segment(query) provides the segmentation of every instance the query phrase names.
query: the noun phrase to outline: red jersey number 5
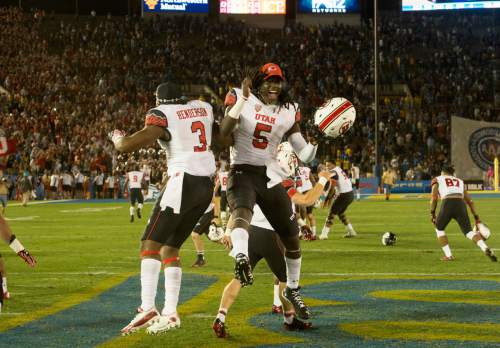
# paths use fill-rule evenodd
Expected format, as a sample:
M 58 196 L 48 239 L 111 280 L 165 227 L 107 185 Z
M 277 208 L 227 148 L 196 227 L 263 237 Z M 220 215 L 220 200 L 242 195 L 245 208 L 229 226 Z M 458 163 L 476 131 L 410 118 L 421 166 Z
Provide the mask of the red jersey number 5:
M 256 126 L 254 133 L 254 138 L 252 142 L 253 146 L 256 148 L 262 149 L 266 149 L 267 147 L 269 142 L 266 136 L 261 133 L 270 133 L 272 130 L 272 126 L 270 125 L 265 124 L 261 123 L 257 123 Z

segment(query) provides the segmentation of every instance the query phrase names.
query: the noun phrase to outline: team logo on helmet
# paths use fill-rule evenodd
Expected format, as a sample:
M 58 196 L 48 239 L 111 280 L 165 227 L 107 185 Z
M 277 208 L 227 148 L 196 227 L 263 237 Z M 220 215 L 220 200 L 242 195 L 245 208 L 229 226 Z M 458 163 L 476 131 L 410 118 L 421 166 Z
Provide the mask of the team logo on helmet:
M 496 127 L 486 127 L 476 130 L 469 138 L 469 152 L 472 159 L 478 167 L 485 171 L 487 171 L 489 167 L 493 165 L 494 158 L 500 155 L 500 128 Z

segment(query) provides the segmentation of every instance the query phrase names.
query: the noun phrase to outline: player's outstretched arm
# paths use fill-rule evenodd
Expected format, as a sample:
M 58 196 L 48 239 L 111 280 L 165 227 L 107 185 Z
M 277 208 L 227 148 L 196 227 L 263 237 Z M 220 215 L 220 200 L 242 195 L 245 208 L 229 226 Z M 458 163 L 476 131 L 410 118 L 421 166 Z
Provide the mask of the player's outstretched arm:
M 318 173 L 319 179 L 315 186 L 305 194 L 297 192 L 292 195 L 291 199 L 293 203 L 300 205 L 309 206 L 314 204 L 318 200 L 321 195 L 326 184 L 330 178 L 332 174 L 326 171 L 321 171 L 323 172 Z
M 478 214 L 475 208 L 475 206 L 468 192 L 466 190 L 464 193 L 464 200 L 469 208 L 474 217 L 476 225 L 477 224 L 481 222 Z
M 220 129 L 222 137 L 228 137 L 234 130 L 238 124 L 240 115 L 247 100 L 250 95 L 252 82 L 250 78 L 246 77 L 243 81 L 241 86 L 242 92 L 242 98 L 237 98 L 234 104 L 230 105 L 226 108 L 225 115 L 221 123 Z M 234 95 L 233 98 L 234 101 Z
M 36 261 L 34 257 L 30 255 L 30 254 L 24 247 L 12 232 L 9 226 L 4 218 L 0 215 L 0 235 L 1 239 L 5 241 L 15 253 L 19 255 L 30 267 L 34 267 L 36 265 Z
M 301 133 L 300 127 L 297 121 L 288 132 L 288 140 L 298 157 L 302 162 L 307 163 L 311 162 L 315 158 L 317 149 L 317 145 L 310 143 L 308 143 Z
M 439 187 L 437 182 L 433 182 L 431 192 L 430 212 L 431 217 L 431 221 L 435 226 L 436 222 L 436 211 L 439 193 L 438 188 Z
M 153 125 L 147 125 L 141 130 L 127 137 L 124 132 L 119 130 L 115 130 L 109 133 L 108 135 L 111 140 L 114 144 L 117 151 L 124 152 L 132 152 L 144 147 L 152 146 L 156 140 L 161 139 L 167 141 L 171 140 L 166 138 L 168 134 L 165 130 L 165 128 Z

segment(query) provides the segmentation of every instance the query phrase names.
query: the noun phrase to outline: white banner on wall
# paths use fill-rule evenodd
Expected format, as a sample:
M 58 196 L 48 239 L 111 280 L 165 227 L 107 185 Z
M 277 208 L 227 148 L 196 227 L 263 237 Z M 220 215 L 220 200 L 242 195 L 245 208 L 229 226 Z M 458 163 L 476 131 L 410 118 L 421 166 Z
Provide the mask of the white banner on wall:
M 486 122 L 478 121 L 457 117 L 452 117 L 451 124 L 451 146 L 452 162 L 455 168 L 457 176 L 466 180 L 482 180 L 485 172 L 491 166 L 493 166 L 493 161 L 495 157 L 500 157 L 500 122 Z

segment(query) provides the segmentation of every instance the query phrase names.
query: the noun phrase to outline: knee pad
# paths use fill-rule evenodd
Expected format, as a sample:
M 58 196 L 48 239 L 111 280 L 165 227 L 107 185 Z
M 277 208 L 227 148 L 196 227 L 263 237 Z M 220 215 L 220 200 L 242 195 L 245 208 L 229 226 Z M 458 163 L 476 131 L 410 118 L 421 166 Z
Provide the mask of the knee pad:
M 445 231 L 441 231 L 436 229 L 435 232 L 436 230 L 436 234 L 438 238 L 446 236 L 446 235 Z

